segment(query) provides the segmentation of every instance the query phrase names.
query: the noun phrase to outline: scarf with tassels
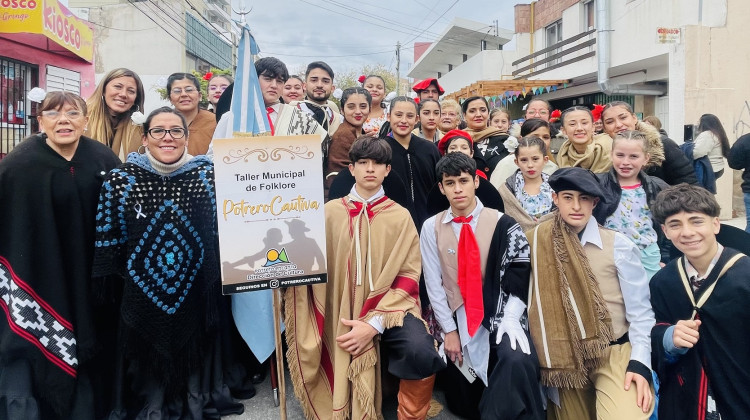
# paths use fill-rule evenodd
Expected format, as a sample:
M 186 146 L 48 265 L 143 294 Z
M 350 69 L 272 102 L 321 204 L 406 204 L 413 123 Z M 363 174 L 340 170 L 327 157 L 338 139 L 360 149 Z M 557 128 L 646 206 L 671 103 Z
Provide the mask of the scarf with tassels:
M 328 283 L 287 289 L 285 293 L 285 319 L 289 349 L 287 355 L 293 386 L 307 419 L 371 419 L 382 418 L 380 407 L 380 387 L 377 340 L 355 357 L 339 347 L 335 339 L 351 330 L 339 321 L 343 319 L 367 322 L 376 317 L 385 329 L 401 326 L 407 313 L 420 317 L 418 278 L 421 271 L 418 235 L 408 211 L 385 196 L 365 203 L 353 194 L 343 198 L 329 201 L 325 206 Z
M 572 232 L 556 211 L 554 218 L 542 223 L 527 233 L 531 249 L 532 272 L 528 308 L 530 331 L 537 353 L 542 373 L 542 384 L 549 386 L 572 388 L 584 388 L 589 382 L 589 373 L 601 364 L 603 351 L 614 339 L 609 312 L 578 236 Z

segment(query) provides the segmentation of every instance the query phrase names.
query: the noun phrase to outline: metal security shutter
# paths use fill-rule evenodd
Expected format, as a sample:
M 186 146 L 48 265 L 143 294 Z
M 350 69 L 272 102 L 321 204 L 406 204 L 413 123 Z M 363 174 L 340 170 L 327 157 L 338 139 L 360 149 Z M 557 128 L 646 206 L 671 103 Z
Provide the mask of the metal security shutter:
M 46 79 L 47 83 L 46 90 L 47 92 L 58 91 L 65 91 L 74 93 L 80 96 L 81 88 L 80 90 L 81 82 L 80 73 L 74 71 L 53 66 L 47 64 Z

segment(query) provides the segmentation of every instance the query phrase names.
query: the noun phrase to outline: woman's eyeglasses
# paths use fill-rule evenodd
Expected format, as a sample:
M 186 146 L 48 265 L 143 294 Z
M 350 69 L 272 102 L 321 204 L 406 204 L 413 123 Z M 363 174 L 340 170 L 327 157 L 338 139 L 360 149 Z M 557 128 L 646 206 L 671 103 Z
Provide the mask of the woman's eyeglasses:
M 63 114 L 70 120 L 76 120 L 82 117 L 83 113 L 77 110 L 71 110 L 64 112 L 53 110 L 45 110 L 47 111 L 42 111 L 42 115 L 53 120 L 59 119 Z
M 171 94 L 176 95 L 181 95 L 184 91 L 184 93 L 189 95 L 190 94 L 197 92 L 197 88 L 190 86 L 189 87 L 181 88 L 174 88 L 171 90 Z
M 185 135 L 185 129 L 181 128 L 164 129 L 162 128 L 152 128 L 148 130 L 148 134 L 155 139 L 164 139 L 168 131 L 173 139 L 182 139 Z

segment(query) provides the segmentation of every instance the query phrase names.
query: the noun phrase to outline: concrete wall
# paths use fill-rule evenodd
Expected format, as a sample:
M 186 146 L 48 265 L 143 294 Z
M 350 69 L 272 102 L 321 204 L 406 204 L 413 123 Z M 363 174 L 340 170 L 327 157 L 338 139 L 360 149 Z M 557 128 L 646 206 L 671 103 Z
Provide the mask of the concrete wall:
M 184 11 L 179 3 L 175 2 L 171 5 L 178 13 L 168 16 L 164 14 L 150 14 L 156 23 L 148 18 L 133 5 L 144 7 L 141 3 L 114 4 L 104 7 L 94 7 L 89 10 L 89 20 L 96 23 L 95 30 L 95 55 L 97 84 L 109 70 L 121 67 L 130 69 L 137 73 L 142 80 L 146 93 L 145 114 L 158 107 L 169 103 L 162 101 L 156 89 L 157 82 L 172 73 L 182 71 L 186 68 L 185 46 L 163 31 L 166 30 L 184 43 L 185 35 L 183 27 L 185 24 Z M 178 25 L 175 20 L 179 21 L 182 26 Z
M 750 132 L 750 87 L 747 83 L 747 69 L 750 65 L 750 49 L 743 47 L 741 40 L 750 38 L 750 28 L 747 24 L 747 19 L 750 15 L 750 3 L 740 0 L 731 0 L 723 2 L 704 1 L 701 25 L 690 25 L 685 27 L 684 41 L 676 52 L 674 62 L 684 64 L 684 82 L 680 84 L 673 83 L 670 77 L 670 118 L 677 120 L 669 125 L 680 127 L 684 124 L 696 123 L 702 114 L 709 113 L 716 115 L 722 122 L 730 142 L 733 143 L 739 136 Z M 718 181 L 718 192 L 717 196 L 722 207 L 722 218 L 732 217 L 733 197 L 733 172 L 727 165 L 724 176 Z M 672 92 L 685 98 L 682 102 L 672 101 Z M 735 199 L 734 208 L 741 211 L 743 206 Z
M 505 75 L 504 79 L 511 79 L 510 74 L 512 70 L 512 63 L 517 57 L 516 51 L 485 50 L 473 56 L 459 66 L 449 72 L 444 74 L 439 80 L 440 85 L 444 88 L 446 93 L 452 93 L 477 81 L 488 80 L 501 80 L 501 76 Z

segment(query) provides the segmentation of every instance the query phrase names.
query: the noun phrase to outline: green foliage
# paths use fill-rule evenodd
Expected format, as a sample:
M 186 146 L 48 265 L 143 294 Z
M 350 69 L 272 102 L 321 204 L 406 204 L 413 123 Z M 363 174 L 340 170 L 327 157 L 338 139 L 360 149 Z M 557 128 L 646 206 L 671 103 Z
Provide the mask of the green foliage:
M 206 93 L 209 80 L 204 79 L 205 75 L 197 71 L 194 70 L 190 72 L 198 79 L 200 83 L 200 87 L 201 99 L 199 103 L 199 107 L 203 109 L 207 108 L 208 104 L 207 95 Z M 231 69 L 220 69 L 212 67 L 210 71 L 213 76 L 220 75 L 227 75 L 232 76 L 233 73 Z M 160 95 L 163 100 L 169 100 L 169 95 L 165 87 L 161 87 L 156 89 L 156 90 Z

